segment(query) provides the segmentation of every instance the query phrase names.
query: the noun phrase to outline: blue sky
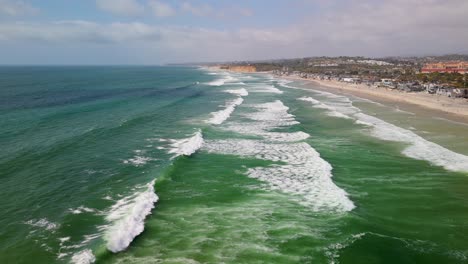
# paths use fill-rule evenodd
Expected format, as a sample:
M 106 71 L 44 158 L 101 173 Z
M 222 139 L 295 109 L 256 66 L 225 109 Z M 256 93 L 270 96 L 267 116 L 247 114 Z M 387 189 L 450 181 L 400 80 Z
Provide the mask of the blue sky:
M 446 54 L 468 52 L 468 0 L 256 0 L 92 0 L 0 0 L 0 64 L 159 64 L 175 62 L 246 60 L 318 56 L 354 55 L 371 56 Z

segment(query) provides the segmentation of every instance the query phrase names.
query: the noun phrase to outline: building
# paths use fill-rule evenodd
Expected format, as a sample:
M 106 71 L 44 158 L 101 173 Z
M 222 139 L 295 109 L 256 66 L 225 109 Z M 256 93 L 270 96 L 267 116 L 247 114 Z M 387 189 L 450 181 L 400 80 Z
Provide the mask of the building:
M 457 73 L 464 74 L 468 73 L 468 62 L 460 61 L 453 61 L 449 62 L 428 63 L 421 69 L 421 73 L 430 73 L 435 72 L 448 73 L 452 73 L 456 72 Z

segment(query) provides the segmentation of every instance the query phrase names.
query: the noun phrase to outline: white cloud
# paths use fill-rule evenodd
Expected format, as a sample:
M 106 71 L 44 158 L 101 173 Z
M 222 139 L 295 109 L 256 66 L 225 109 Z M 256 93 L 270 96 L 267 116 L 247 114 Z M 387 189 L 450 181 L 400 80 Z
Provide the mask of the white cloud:
M 182 11 L 190 13 L 193 15 L 202 17 L 211 15 L 214 11 L 214 10 L 210 5 L 206 4 L 198 5 L 194 5 L 189 2 L 183 2 L 181 5 L 181 7 Z
M 150 1 L 149 0 L 148 4 L 152 10 L 154 15 L 158 17 L 167 17 L 172 16 L 176 14 L 176 12 L 169 4 L 162 2 L 154 0 Z
M 0 0 L 0 15 L 12 16 L 16 16 L 34 14 L 40 11 L 36 8 L 23 1 Z
M 144 12 L 144 7 L 136 0 L 96 0 L 96 3 L 98 7 L 102 10 L 118 15 L 133 16 L 138 15 Z
M 121 50 L 128 50 L 127 54 L 137 57 L 146 62 L 220 61 L 225 60 L 261 59 L 285 57 L 296 57 L 322 55 L 359 55 L 374 56 L 434 54 L 458 52 L 468 52 L 468 35 L 465 30 L 468 26 L 468 0 L 416 0 L 412 1 L 396 0 L 386 0 L 382 2 L 350 0 L 342 9 L 330 11 L 307 19 L 297 24 L 273 28 L 258 28 L 252 27 L 227 30 L 218 30 L 207 28 L 161 26 L 142 23 L 97 23 L 86 21 L 66 21 L 51 23 L 0 23 L 0 52 L 0 56 L 7 51 L 1 47 L 9 43 L 35 46 L 42 43 L 52 43 L 65 48 L 71 46 L 85 46 L 96 49 L 106 48 L 112 50 L 117 47 Z

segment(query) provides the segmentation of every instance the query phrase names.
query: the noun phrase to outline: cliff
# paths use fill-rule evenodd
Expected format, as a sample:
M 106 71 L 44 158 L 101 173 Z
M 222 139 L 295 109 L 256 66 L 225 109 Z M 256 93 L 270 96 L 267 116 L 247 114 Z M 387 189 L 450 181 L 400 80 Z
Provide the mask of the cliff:
M 245 65 L 246 66 L 230 65 L 224 65 L 219 68 L 227 70 L 229 71 L 238 72 L 246 73 L 255 72 L 257 71 L 255 66 Z

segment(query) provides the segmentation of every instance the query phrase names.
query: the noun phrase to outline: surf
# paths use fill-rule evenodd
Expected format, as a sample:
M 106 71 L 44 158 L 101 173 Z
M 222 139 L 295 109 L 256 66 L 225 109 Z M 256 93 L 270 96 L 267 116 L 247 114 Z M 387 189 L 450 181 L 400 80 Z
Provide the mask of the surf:
M 275 163 L 266 167 L 249 168 L 245 173 L 248 177 L 257 179 L 268 184 L 269 190 L 282 192 L 290 194 L 292 199 L 314 211 L 330 210 L 340 212 L 350 211 L 355 207 L 345 191 L 335 185 L 332 180 L 332 167 L 328 162 L 321 158 L 319 153 L 307 143 L 300 141 L 310 137 L 307 133 L 301 131 L 293 133 L 283 132 L 272 132 L 271 130 L 288 127 L 299 124 L 293 115 L 288 112 L 289 108 L 279 100 L 261 104 L 251 105 L 253 112 L 243 115 L 252 122 L 230 124 L 224 129 L 247 135 L 261 136 L 262 140 L 240 139 L 211 140 L 206 142 L 204 150 L 213 153 L 252 157 L 258 159 L 271 161 Z
M 379 139 L 403 143 L 407 145 L 401 153 L 406 156 L 414 159 L 426 161 L 433 165 L 442 167 L 449 171 L 460 172 L 468 172 L 468 156 L 463 155 L 450 150 L 426 139 L 409 130 L 394 125 L 376 117 L 364 113 L 358 108 L 354 106 L 352 102 L 346 97 L 325 92 L 318 92 L 333 100 L 330 100 L 325 103 L 317 100 L 311 97 L 302 97 L 297 99 L 311 103 L 313 107 L 326 110 L 326 113 L 330 116 L 354 120 L 355 123 L 369 128 L 370 135 Z
M 169 153 L 174 154 L 173 158 L 180 156 L 190 156 L 201 148 L 204 142 L 202 132 L 200 129 L 187 138 L 180 139 L 176 140 L 171 140 L 170 148 Z

